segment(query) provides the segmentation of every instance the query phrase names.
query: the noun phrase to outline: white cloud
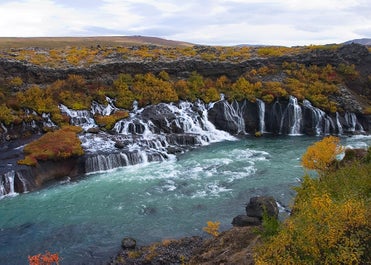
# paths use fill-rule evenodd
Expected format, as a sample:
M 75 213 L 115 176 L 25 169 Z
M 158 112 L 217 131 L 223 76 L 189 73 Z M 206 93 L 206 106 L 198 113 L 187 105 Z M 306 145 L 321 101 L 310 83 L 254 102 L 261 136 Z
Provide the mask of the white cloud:
M 245 43 L 260 44 L 294 45 L 341 42 L 353 38 L 371 37 L 366 35 L 369 31 L 371 7 L 366 0 L 313 0 L 309 1 L 293 0 L 205 0 L 201 1 L 191 0 L 124 0 L 20 0 L 12 1 L 2 0 L 0 4 L 0 36 L 64 36 L 109 35 L 151 35 L 203 44 L 217 44 L 221 45 Z

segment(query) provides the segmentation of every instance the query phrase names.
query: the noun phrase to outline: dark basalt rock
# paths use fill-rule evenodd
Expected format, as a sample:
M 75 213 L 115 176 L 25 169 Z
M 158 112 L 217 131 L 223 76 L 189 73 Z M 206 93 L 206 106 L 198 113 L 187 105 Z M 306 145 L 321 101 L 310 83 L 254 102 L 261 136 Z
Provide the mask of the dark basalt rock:
M 236 227 L 251 226 L 257 226 L 262 224 L 263 215 L 265 211 L 269 217 L 279 218 L 278 217 L 279 210 L 276 202 L 274 198 L 270 196 L 262 196 L 258 197 L 252 197 L 246 207 L 246 215 L 239 215 L 234 218 L 231 224 Z
M 278 207 L 274 198 L 270 196 L 262 196 L 260 197 L 254 197 L 250 198 L 250 202 L 247 204 L 246 209 L 246 215 L 252 217 L 256 217 L 262 220 L 264 211 L 266 211 L 267 215 L 273 217 L 278 218 L 278 211 L 279 213 Z
M 136 240 L 132 238 L 128 237 L 126 237 L 122 239 L 121 244 L 122 248 L 125 249 L 135 249 L 136 245 Z
M 119 149 L 122 149 L 126 146 L 125 143 L 117 141 L 116 141 L 114 146 Z
M 261 224 L 262 222 L 259 218 L 255 217 L 253 217 L 245 215 L 237 215 L 232 221 L 232 225 L 236 227 L 251 226 L 257 226 Z

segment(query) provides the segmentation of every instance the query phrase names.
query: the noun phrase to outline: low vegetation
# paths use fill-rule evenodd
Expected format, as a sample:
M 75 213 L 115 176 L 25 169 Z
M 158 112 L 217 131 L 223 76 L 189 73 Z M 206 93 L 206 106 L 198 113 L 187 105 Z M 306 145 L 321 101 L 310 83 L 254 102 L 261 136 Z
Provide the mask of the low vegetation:
M 77 135 L 81 130 L 81 128 L 73 126 L 66 126 L 61 129 L 53 132 L 49 132 L 45 134 L 37 140 L 32 142 L 24 147 L 24 152 L 26 155 L 24 159 L 18 161 L 19 164 L 34 166 L 40 161 L 51 160 L 59 160 L 68 158 L 74 156 L 81 156 L 84 152 L 81 146 L 81 143 Z
M 32 256 L 30 256 L 28 257 L 29 265 L 59 265 L 59 263 L 60 259 L 58 253 L 51 253 L 47 251 L 46 252 L 45 254 L 39 254 Z
M 209 234 L 213 236 L 214 237 L 216 237 L 220 234 L 219 230 L 220 222 L 216 221 L 215 222 L 211 221 L 208 221 L 207 224 L 207 226 L 203 228 L 204 231 Z
M 371 193 L 371 183 L 370 179 L 371 165 L 371 149 L 360 157 L 354 155 L 355 151 L 346 152 L 346 155 L 342 162 L 336 162 L 334 159 L 340 148 L 337 140 L 330 136 L 310 147 L 303 157 L 303 165 L 309 169 L 314 169 L 320 174 L 321 178 L 312 178 L 306 175 L 300 187 L 296 188 L 297 194 L 292 210 L 292 215 L 281 225 L 276 234 L 266 239 L 263 244 L 256 248 L 255 257 L 256 264 L 370 264 L 371 256 L 369 250 L 371 246 L 371 203 L 370 199 Z M 322 156 L 321 153 L 327 153 L 332 155 Z
M 38 114 L 50 113 L 53 121 L 60 126 L 68 124 L 68 118 L 62 115 L 58 106 L 62 104 L 74 110 L 90 109 L 92 101 L 96 101 L 102 104 L 106 104 L 106 97 L 114 98 L 117 107 L 130 110 L 135 100 L 142 106 L 164 102 L 176 102 L 180 100 L 194 101 L 200 99 L 207 103 L 219 100 L 222 92 L 229 101 L 246 99 L 253 102 L 258 98 L 270 103 L 279 98 L 286 98 L 292 94 L 300 100 L 307 99 L 311 101 L 313 105 L 329 112 L 342 111 L 332 99 L 338 92 L 338 87 L 348 77 L 357 78 L 358 72 L 354 69 L 354 65 L 334 67 L 330 65 L 324 67 L 314 66 L 306 66 L 295 63 L 284 63 L 280 68 L 264 66 L 247 72 L 234 81 L 223 75 L 215 79 L 206 78 L 193 71 L 187 79 L 173 79 L 164 70 L 157 75 L 152 73 L 132 75 L 123 73 L 118 76 L 110 86 L 96 81 L 86 81 L 82 76 L 70 74 L 65 80 L 58 80 L 46 86 L 32 85 L 24 90 L 18 89 L 23 83 L 20 78 L 16 78 L 0 81 L 0 122 L 7 125 L 38 118 L 26 113 L 28 109 L 34 111 Z M 281 81 L 269 81 L 280 75 Z M 98 124 L 108 118 L 99 118 Z

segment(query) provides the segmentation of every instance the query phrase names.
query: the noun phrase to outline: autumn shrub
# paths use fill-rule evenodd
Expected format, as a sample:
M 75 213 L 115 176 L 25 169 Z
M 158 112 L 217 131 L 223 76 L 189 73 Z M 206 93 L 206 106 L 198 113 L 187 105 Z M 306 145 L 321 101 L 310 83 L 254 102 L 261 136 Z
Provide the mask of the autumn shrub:
M 341 63 L 341 65 L 340 63 L 336 69 L 337 71 L 338 72 L 345 77 L 350 79 L 353 80 L 359 77 L 360 74 L 359 73 L 356 69 L 354 64 L 347 64 Z
M 17 76 L 17 77 L 10 78 L 9 81 L 9 85 L 12 87 L 21 87 L 23 85 L 23 81 L 22 78 Z
M 135 76 L 135 80 L 132 86 L 132 90 L 135 96 L 138 100 L 140 105 L 143 106 L 150 104 L 157 104 L 163 102 L 174 102 L 178 101 L 178 96 L 173 86 L 169 81 L 165 81 L 157 77 L 151 73 L 148 73 L 143 75 L 139 74 Z
M 285 54 L 289 53 L 290 49 L 291 48 L 286 47 L 273 46 L 269 47 L 262 47 L 257 50 L 258 55 L 264 57 L 276 57 L 285 55 Z
M 6 106 L 6 104 L 0 104 L 0 122 L 5 123 L 3 124 L 8 125 L 13 122 L 16 118 L 13 114 L 11 109 Z
M 213 236 L 214 237 L 216 237 L 220 234 L 219 230 L 220 222 L 216 221 L 215 222 L 211 221 L 208 221 L 207 224 L 207 226 L 203 228 L 204 231 L 209 234 Z
M 39 254 L 32 256 L 28 256 L 29 265 L 59 265 L 60 258 L 59 257 L 58 253 L 55 253 L 53 254 L 47 251 L 46 250 L 45 254 Z
M 134 93 L 130 90 L 130 85 L 131 87 L 134 81 L 134 80 L 132 76 L 128 74 L 120 74 L 115 81 L 114 80 L 112 94 L 106 96 L 109 96 L 113 98 L 116 98 L 116 105 L 121 108 L 130 109 L 135 99 L 135 97 Z
M 17 162 L 20 164 L 35 166 L 38 161 L 53 160 L 59 160 L 68 158 L 74 156 L 81 156 L 84 152 L 82 148 L 81 143 L 77 135 L 81 130 L 81 127 L 71 126 L 66 126 L 61 129 L 53 132 L 48 132 L 38 139 L 28 144 L 24 148 L 25 158 Z
M 367 158 L 355 161 L 350 164 L 345 164 L 339 167 L 329 167 L 327 162 L 320 163 L 321 178 L 304 177 L 301 185 L 295 189 L 297 193 L 292 210 L 292 214 L 282 225 L 277 235 L 270 238 L 255 249 L 255 264 L 371 264 L 371 255 L 369 251 L 371 245 L 371 184 L 370 180 L 371 164 Z M 337 152 L 336 141 L 325 140 L 330 142 L 331 155 Z M 323 156 L 314 156 L 316 160 L 330 161 L 333 156 L 327 155 Z M 326 151 L 327 146 L 322 141 L 321 150 Z M 369 149 L 366 158 L 371 154 Z M 315 145 L 317 149 L 320 145 Z M 319 168 L 315 165 L 314 169 Z
M 322 139 L 324 140 L 319 141 L 308 147 L 302 158 L 301 164 L 306 168 L 311 170 L 315 170 L 321 175 L 325 173 L 329 168 L 331 164 L 333 164 L 336 159 L 337 155 L 343 152 L 343 147 L 339 146 L 340 141 L 339 137 L 329 136 Z
M 116 122 L 129 116 L 129 113 L 125 111 L 118 111 L 110 115 L 97 115 L 94 117 L 96 121 L 99 126 L 103 127 L 108 130 L 112 129 Z
M 46 93 L 46 90 L 41 88 L 37 85 L 33 85 L 25 91 L 23 92 L 19 92 L 16 94 L 16 98 L 20 107 L 24 108 L 28 108 L 33 110 L 40 114 L 45 113 L 52 112 L 55 107 L 57 107 L 57 104 L 52 97 Z

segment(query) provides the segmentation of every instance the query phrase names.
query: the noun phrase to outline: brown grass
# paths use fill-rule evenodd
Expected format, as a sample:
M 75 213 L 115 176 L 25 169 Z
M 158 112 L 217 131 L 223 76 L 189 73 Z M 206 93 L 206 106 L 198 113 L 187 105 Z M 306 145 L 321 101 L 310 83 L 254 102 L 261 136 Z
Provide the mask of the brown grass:
M 149 45 L 165 46 L 172 47 L 189 47 L 193 46 L 193 44 L 185 42 L 162 39 L 162 38 L 142 36 L 96 36 L 92 37 L 24 37 L 0 37 L 0 49 L 17 48 L 37 47 L 44 48 L 62 48 L 70 46 L 81 47 L 94 47 L 98 45 L 102 46 L 108 46 L 112 47 L 117 46 Z

